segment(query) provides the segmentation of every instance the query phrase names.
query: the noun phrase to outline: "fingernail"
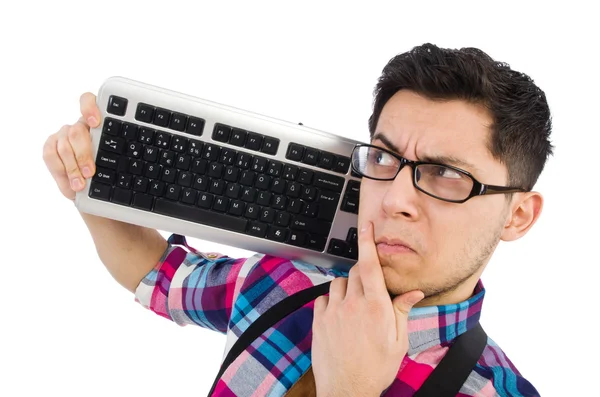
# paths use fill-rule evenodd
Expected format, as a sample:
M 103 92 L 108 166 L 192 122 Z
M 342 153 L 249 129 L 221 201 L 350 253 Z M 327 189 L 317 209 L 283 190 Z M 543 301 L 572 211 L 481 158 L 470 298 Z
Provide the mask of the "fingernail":
M 90 116 L 87 120 L 89 126 L 91 127 L 95 127 L 97 124 L 98 123 L 96 118 L 94 116 Z
M 89 167 L 85 166 L 82 170 L 84 177 L 88 178 L 89 177 L 92 175 L 91 170 Z
M 76 178 L 72 180 L 72 186 L 73 190 L 79 190 L 82 186 L 82 180 L 81 182 L 80 178 Z

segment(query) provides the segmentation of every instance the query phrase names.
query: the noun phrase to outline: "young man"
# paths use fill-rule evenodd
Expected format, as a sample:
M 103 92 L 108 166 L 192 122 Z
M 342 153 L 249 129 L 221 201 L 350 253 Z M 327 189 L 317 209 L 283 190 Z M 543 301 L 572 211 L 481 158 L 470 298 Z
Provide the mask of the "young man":
M 313 371 L 317 396 L 413 396 L 459 336 L 477 325 L 485 292 L 480 277 L 500 240 L 513 241 L 525 235 L 541 214 L 543 197 L 532 189 L 552 152 L 550 112 L 543 92 L 525 75 L 495 61 L 478 49 L 450 50 L 426 44 L 394 57 L 384 68 L 376 87 L 373 113 L 369 121 L 371 144 L 356 147 L 352 161 L 362 178 L 359 217 L 359 260 L 349 273 L 259 254 L 240 259 L 194 250 L 182 236 L 172 235 L 166 242 L 157 231 L 82 213 L 102 260 L 113 277 L 145 307 L 180 325 L 195 324 L 227 334 L 227 348 L 270 307 L 298 291 L 332 280 L 328 296 L 319 297 L 276 324 L 244 351 L 220 377 L 213 396 L 282 396 L 309 370 Z M 88 129 L 102 122 L 92 93 L 81 96 L 81 118 L 76 124 L 68 125 L 49 137 L 44 148 L 44 160 L 63 194 L 71 200 L 95 170 Z M 464 396 L 535 396 L 539 395 L 491 338 L 458 394 Z

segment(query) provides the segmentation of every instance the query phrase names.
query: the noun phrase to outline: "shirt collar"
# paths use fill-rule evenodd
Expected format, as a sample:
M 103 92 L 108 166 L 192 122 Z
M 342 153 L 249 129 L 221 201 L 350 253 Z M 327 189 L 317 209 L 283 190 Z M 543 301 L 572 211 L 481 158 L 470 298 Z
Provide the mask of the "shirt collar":
M 455 304 L 421 307 L 414 308 L 410 311 L 408 323 L 409 343 L 408 355 L 417 354 L 433 346 L 452 341 L 455 338 L 470 329 L 478 323 L 480 316 L 485 290 L 480 279 L 474 290 L 473 294 L 468 300 Z

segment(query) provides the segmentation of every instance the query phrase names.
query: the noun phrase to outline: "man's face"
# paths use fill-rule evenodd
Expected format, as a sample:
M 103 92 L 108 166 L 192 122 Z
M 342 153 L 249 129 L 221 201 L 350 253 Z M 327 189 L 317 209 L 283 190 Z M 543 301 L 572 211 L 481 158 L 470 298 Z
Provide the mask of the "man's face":
M 429 196 L 413 187 L 411 167 L 405 166 L 393 181 L 378 181 L 362 178 L 359 217 L 359 225 L 371 220 L 374 227 L 374 236 L 387 287 L 391 294 L 396 295 L 418 288 L 433 299 L 452 290 L 467 279 L 478 278 L 499 240 L 507 215 L 508 206 L 504 195 L 495 195 L 474 197 L 462 204 L 448 203 Z M 452 157 L 472 165 L 473 167 L 445 162 L 468 171 L 479 181 L 486 184 L 506 185 L 507 175 L 506 167 L 493 158 L 486 146 L 490 133 L 491 117 L 483 107 L 461 101 L 433 101 L 406 90 L 400 90 L 385 104 L 379 119 L 372 144 L 393 150 L 385 141 L 398 149 L 397 153 L 411 160 L 421 160 L 425 158 Z M 406 250 L 396 239 L 412 248 Z M 388 245 L 381 239 L 388 239 Z

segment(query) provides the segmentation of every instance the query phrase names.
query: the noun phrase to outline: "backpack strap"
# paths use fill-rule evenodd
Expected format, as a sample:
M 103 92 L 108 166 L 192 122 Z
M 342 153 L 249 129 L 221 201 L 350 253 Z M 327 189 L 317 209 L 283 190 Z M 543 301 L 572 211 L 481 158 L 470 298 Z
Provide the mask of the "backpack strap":
M 291 313 L 320 296 L 329 292 L 330 281 L 302 290 L 292 295 L 287 297 L 270 308 L 262 315 L 257 318 L 240 336 L 229 351 L 221 366 L 208 395 L 210 397 L 214 391 L 218 381 L 232 362 L 256 339 L 271 327 Z
M 443 358 L 433 371 L 414 395 L 414 397 L 435 397 L 437 396 L 452 397 L 456 396 L 480 358 L 487 343 L 488 338 L 479 321 L 474 327 L 457 337 L 452 345 Z

